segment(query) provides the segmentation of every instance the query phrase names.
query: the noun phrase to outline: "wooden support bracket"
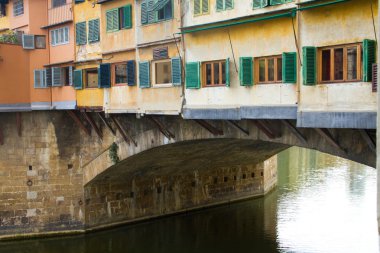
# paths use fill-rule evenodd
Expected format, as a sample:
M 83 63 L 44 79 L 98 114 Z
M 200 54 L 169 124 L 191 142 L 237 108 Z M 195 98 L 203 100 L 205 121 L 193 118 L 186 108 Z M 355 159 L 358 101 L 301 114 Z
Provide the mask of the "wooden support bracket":
M 367 130 L 363 129 L 360 129 L 359 131 L 361 135 L 371 150 L 376 153 L 376 144 L 375 142 L 368 133 Z
M 132 138 L 123 128 L 122 126 L 116 117 L 117 116 L 111 115 L 111 118 L 114 123 L 116 126 L 118 130 L 122 136 L 125 142 L 128 144 L 132 141 L 135 146 L 137 147 L 137 142 L 134 140 Z
M 98 112 L 97 114 L 102 121 L 106 126 L 112 133 L 115 137 L 116 136 L 116 132 L 111 126 L 105 117 L 101 112 Z
M 155 124 L 161 133 L 169 139 L 174 139 L 175 137 L 175 135 L 171 132 L 164 126 L 162 122 L 161 122 L 156 118 L 153 116 L 149 116 L 148 118 Z
M 17 112 L 16 115 L 17 128 L 18 136 L 21 137 L 22 135 L 22 126 L 21 113 L 19 112 Z
M 246 135 L 249 136 L 249 131 L 240 126 L 237 121 L 232 120 L 228 120 L 229 123 L 236 128 L 242 132 Z
M 94 121 L 90 114 L 86 112 L 82 112 L 83 115 L 86 120 L 91 126 L 95 131 L 99 138 L 102 139 L 103 137 L 103 135 L 101 131 Z
M 195 120 L 198 124 L 204 128 L 212 134 L 216 136 L 220 136 L 225 134 L 224 133 L 223 130 L 221 130 L 207 122 L 208 121 L 202 120 Z
M 282 123 L 297 137 L 302 143 L 306 145 L 307 144 L 307 140 L 299 130 L 288 120 L 281 120 Z
M 331 134 L 328 129 L 324 128 L 315 128 L 316 132 L 325 139 L 329 143 L 333 146 L 341 150 L 345 153 L 346 153 L 346 149 L 345 151 L 334 138 Z
M 3 145 L 4 143 L 4 138 L 2 126 L 0 124 L 0 145 Z
M 70 110 L 68 110 L 67 113 L 81 129 L 89 136 L 91 136 L 91 130 L 86 127 L 75 112 Z
M 262 121 L 258 120 L 255 120 L 253 121 L 257 128 L 264 133 L 267 137 L 271 139 L 275 139 L 276 137 L 276 135 L 274 131 Z

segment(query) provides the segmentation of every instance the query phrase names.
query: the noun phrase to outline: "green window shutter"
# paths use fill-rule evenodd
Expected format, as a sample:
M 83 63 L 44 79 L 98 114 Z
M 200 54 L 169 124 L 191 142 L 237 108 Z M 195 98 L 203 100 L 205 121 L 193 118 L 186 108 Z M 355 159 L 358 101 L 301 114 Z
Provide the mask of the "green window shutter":
M 371 82 L 372 80 L 372 64 L 376 62 L 376 43 L 375 41 L 367 39 L 363 41 L 363 81 L 366 82 Z
M 226 86 L 229 87 L 230 85 L 230 59 L 228 58 L 226 59 L 225 68 L 226 82 Z
M 253 58 L 251 57 L 240 57 L 240 70 L 239 74 L 240 80 L 240 85 L 243 86 L 252 86 L 253 84 Z
M 127 5 L 127 6 L 122 7 L 123 17 L 124 17 L 122 27 L 125 28 L 132 28 L 132 9 L 131 5 Z
M 73 84 L 75 89 L 83 89 L 83 77 L 82 70 L 74 70 L 73 80 Z
M 285 2 L 285 0 L 270 0 L 270 5 L 275 5 L 284 4 Z
M 149 61 L 144 61 L 146 62 L 140 62 L 139 65 L 139 78 L 140 88 L 149 88 L 150 86 L 150 65 Z
M 98 83 L 98 87 L 101 88 L 110 88 L 111 86 L 111 64 L 107 63 L 104 63 L 99 65 L 98 74 L 98 79 L 99 79 Z
M 209 0 L 202 0 L 202 13 L 208 13 L 209 11 Z
M 52 85 L 52 68 L 46 68 L 45 71 L 45 82 L 47 87 L 51 87 Z
M 201 14 L 201 0 L 194 0 L 194 15 L 198 15 Z
M 119 30 L 119 12 L 117 7 L 116 9 L 108 10 L 106 13 L 106 28 L 107 32 L 111 32 Z
M 297 81 L 297 53 L 295 52 L 290 52 L 288 53 L 283 53 L 282 56 L 282 77 L 283 83 L 296 83 Z
M 233 0 L 225 0 L 225 9 L 233 9 L 234 5 L 233 4 Z
M 100 38 L 99 33 L 99 19 L 95 19 L 97 20 L 90 20 L 88 23 L 89 28 L 88 35 L 88 41 L 91 42 L 98 42 Z
M 148 17 L 147 2 L 142 2 L 141 5 L 141 23 L 143 24 L 147 24 L 148 22 Z
M 221 11 L 224 10 L 224 0 L 216 0 L 216 9 L 217 11 Z
M 128 86 L 132 86 L 136 85 L 136 72 L 135 68 L 136 68 L 134 59 L 129 61 L 127 61 L 127 82 Z
M 317 51 L 315 47 L 303 47 L 303 84 L 306 85 L 315 85 L 317 81 L 317 58 L 316 51 Z
M 268 1 L 270 0 L 253 0 L 253 8 L 255 9 L 262 8 L 268 6 Z
M 85 45 L 87 43 L 86 30 L 86 22 L 84 21 L 85 22 L 80 22 L 76 24 L 76 44 L 79 45 Z
M 191 89 L 199 89 L 200 87 L 200 63 L 198 62 L 190 62 L 186 64 L 186 88 Z
M 180 57 L 176 57 L 171 59 L 172 73 L 172 82 L 174 86 L 180 86 L 182 83 L 182 70 L 181 61 Z
M 157 21 L 157 12 L 152 10 L 154 6 L 154 0 L 148 0 L 148 15 L 147 13 L 148 19 L 148 23 L 153 23 Z

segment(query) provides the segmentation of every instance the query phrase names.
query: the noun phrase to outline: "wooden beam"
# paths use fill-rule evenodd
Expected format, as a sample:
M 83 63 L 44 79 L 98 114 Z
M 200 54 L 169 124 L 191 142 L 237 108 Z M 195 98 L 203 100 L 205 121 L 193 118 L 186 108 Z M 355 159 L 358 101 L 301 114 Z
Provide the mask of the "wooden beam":
M 376 144 L 375 142 L 368 133 L 367 130 L 363 129 L 360 129 L 359 131 L 361 135 L 371 150 L 376 153 Z
M 198 124 L 204 128 L 212 134 L 216 136 L 224 135 L 224 134 L 223 130 L 221 130 L 212 125 L 206 121 L 204 120 L 195 120 Z
M 242 132 L 246 135 L 249 136 L 249 131 L 240 126 L 236 121 L 232 120 L 228 120 L 229 123 L 236 128 Z
M 91 130 L 86 127 L 74 111 L 69 110 L 65 112 L 67 112 L 67 113 L 74 121 L 80 128 L 81 129 L 89 136 L 91 136 Z
M 96 124 L 90 114 L 86 112 L 82 112 L 83 115 L 86 120 L 92 127 L 95 131 L 99 138 L 102 139 L 103 137 L 103 135 L 101 131 Z
M 174 139 L 175 137 L 175 135 L 168 130 L 158 119 L 153 116 L 149 116 L 148 118 L 156 125 L 160 132 L 164 135 L 169 139 Z
M 106 126 L 112 133 L 115 137 L 116 136 L 116 132 L 111 126 L 105 117 L 101 112 L 98 112 L 97 114 L 102 121 Z
M 117 116 L 111 115 L 111 118 L 116 126 L 118 130 L 122 136 L 125 142 L 128 144 L 132 141 L 135 146 L 137 147 L 137 142 L 134 140 L 132 138 L 122 127 L 122 126 L 116 117 Z
M 4 138 L 2 126 L 0 124 L 0 145 L 3 145 L 4 143 Z
M 282 123 L 297 137 L 302 143 L 306 145 L 307 144 L 307 140 L 299 130 L 288 120 L 281 120 Z
M 21 137 L 22 135 L 22 126 L 21 113 L 19 112 L 16 113 L 16 118 L 17 128 L 18 136 Z
M 322 128 L 316 128 L 315 131 L 321 136 L 329 143 L 333 146 L 341 150 L 346 153 L 346 149 L 345 151 L 334 138 L 331 134 L 328 129 Z
M 253 121 L 257 128 L 264 133 L 267 137 L 271 139 L 275 139 L 276 138 L 276 134 L 271 130 L 273 129 L 271 129 L 261 121 L 257 120 L 255 120 Z

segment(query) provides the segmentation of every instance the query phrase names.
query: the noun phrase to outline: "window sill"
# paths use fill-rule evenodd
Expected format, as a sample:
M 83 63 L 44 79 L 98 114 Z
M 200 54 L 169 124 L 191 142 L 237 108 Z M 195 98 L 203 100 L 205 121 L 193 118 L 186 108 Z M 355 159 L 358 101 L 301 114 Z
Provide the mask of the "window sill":
M 153 25 L 162 23 L 167 22 L 174 20 L 173 16 L 172 18 L 167 19 L 154 22 L 145 24 L 141 24 L 141 27 L 147 27 Z
M 224 84 L 222 85 L 211 85 L 205 86 L 207 85 L 203 86 L 201 87 L 203 88 L 211 88 L 224 87 L 228 87 L 228 86 Z
M 69 44 L 69 42 L 64 42 L 66 43 L 54 44 L 55 45 L 51 44 L 52 48 L 53 47 L 65 45 Z
M 333 84 L 344 84 L 359 83 L 366 83 L 362 80 L 352 80 L 350 81 L 334 81 L 322 82 L 322 81 L 317 83 L 317 85 Z M 370 83 L 369 81 L 368 83 Z
M 169 88 L 173 87 L 173 84 L 171 83 L 167 84 L 153 84 L 152 88 Z

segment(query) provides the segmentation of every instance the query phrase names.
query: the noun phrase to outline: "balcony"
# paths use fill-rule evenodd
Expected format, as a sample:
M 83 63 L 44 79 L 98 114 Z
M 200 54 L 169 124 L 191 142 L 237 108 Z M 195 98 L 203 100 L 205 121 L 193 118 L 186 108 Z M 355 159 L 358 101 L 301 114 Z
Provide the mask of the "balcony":
M 59 6 L 54 8 L 50 8 L 48 11 L 48 27 L 55 25 L 64 23 L 69 22 L 73 20 L 73 10 L 72 3 L 67 3 L 67 4 Z

